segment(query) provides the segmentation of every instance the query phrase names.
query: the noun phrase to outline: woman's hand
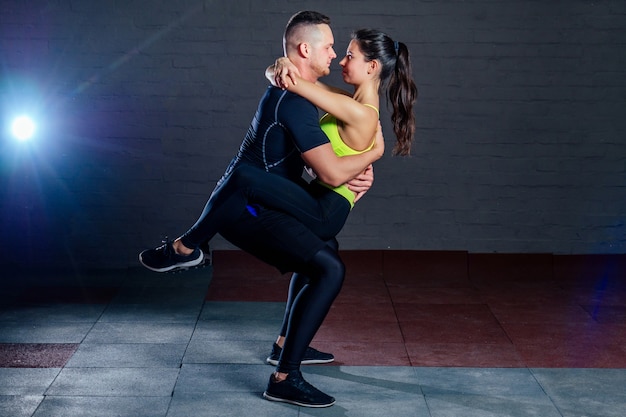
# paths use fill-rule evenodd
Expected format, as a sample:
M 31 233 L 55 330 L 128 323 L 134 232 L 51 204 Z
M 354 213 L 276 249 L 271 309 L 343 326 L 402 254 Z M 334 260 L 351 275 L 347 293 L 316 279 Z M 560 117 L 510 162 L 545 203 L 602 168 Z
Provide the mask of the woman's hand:
M 297 85 L 297 78 L 300 77 L 300 72 L 296 66 L 286 57 L 281 57 L 276 60 L 274 67 L 274 80 L 273 84 L 283 89 L 287 89 L 291 85 Z
M 374 179 L 374 175 L 373 166 L 370 164 L 363 172 L 353 179 L 345 184 L 349 189 L 355 193 L 355 203 L 370 189 L 373 184 Z

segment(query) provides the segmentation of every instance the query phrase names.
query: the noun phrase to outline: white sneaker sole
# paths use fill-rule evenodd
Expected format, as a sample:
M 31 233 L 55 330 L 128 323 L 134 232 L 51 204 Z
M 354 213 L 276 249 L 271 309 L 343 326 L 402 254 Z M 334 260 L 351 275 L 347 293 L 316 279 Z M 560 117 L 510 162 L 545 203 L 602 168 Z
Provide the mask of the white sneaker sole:
M 301 365 L 325 364 L 333 362 L 336 359 L 332 358 L 334 359 L 322 360 L 302 360 Z M 278 361 L 270 358 L 269 356 L 266 360 L 266 363 L 272 365 L 272 366 L 276 366 L 278 365 Z
M 198 265 L 202 263 L 204 259 L 204 252 L 200 251 L 200 256 L 193 260 L 163 268 L 154 268 L 149 266 L 144 263 L 141 257 L 141 253 L 139 256 L 140 263 L 145 267 L 150 270 L 157 272 L 168 272 L 180 270 L 185 270 L 193 267 Z
M 275 397 L 271 395 L 264 391 L 263 396 L 264 398 L 270 401 L 286 403 L 309 408 L 326 408 L 334 405 L 336 401 L 331 402 L 333 403 L 319 405 L 315 404 L 303 403 L 293 400 L 285 399 L 279 397 Z

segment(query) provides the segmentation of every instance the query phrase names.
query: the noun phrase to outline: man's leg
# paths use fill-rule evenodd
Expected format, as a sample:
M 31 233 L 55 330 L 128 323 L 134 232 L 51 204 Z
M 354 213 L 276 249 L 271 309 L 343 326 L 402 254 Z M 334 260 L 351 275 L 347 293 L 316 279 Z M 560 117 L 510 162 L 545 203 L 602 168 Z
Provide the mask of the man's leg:
M 310 278 L 301 273 L 293 273 L 291 278 L 285 311 L 279 335 L 272 348 L 271 354 L 266 360 L 266 362 L 277 367 L 284 343 L 292 307 L 295 300 L 302 290 L 309 282 Z M 329 363 L 334 361 L 334 357 L 331 353 L 321 352 L 309 346 L 306 350 L 301 363 L 305 365 L 314 364 L 320 364 Z M 339 246 L 336 238 L 326 242 L 328 246 L 337 251 Z
M 284 339 L 286 335 L 292 307 L 296 298 L 307 284 L 309 283 L 309 277 L 301 273 L 293 273 L 291 277 L 286 305 L 283 319 L 279 335 L 277 339 L 276 344 L 281 350 L 284 345 Z M 278 364 L 278 357 L 273 362 L 273 366 Z
M 294 300 L 289 313 L 289 317 L 285 341 L 278 366 L 278 373 L 287 373 L 299 369 L 301 360 L 306 350 L 325 318 L 331 306 L 341 289 L 345 273 L 345 268 L 337 253 L 326 246 L 316 254 L 311 263 L 313 270 L 310 274 L 310 281 L 301 290 Z
M 278 268 L 281 272 L 296 271 L 303 273 L 311 279 L 295 298 L 291 312 L 285 343 L 286 351 L 282 352 L 281 371 L 287 370 L 287 379 L 281 382 L 275 378 L 281 374 L 272 374 L 264 395 L 267 399 L 295 404 L 308 407 L 326 407 L 334 404 L 334 398 L 320 391 L 304 380 L 299 370 L 303 354 L 325 317 L 342 284 L 344 275 L 344 267 L 336 251 L 331 249 L 311 231 L 293 218 L 282 213 L 261 208 L 255 215 L 245 211 L 237 222 L 220 231 L 221 235 L 240 248 L 260 259 Z
M 291 278 L 286 307 L 281 328 L 276 341 L 273 345 L 269 356 L 267 357 L 266 362 L 274 366 L 278 365 L 279 359 L 284 345 L 284 341 L 287 330 L 291 308 L 295 299 L 302 289 L 309 281 L 308 277 L 299 273 L 294 273 Z M 319 351 L 309 345 L 306 350 L 301 362 L 302 365 L 322 364 L 329 363 L 334 361 L 334 355 L 330 353 Z
M 345 273 L 344 265 L 336 252 L 328 247 L 323 247 L 313 258 L 310 263 L 311 271 L 309 270 L 310 282 L 304 286 L 294 301 L 290 313 L 285 341 L 276 372 L 271 376 L 270 381 L 264 395 L 266 399 L 310 407 L 326 407 L 334 404 L 335 399 L 320 391 L 306 382 L 302 377 L 300 370 L 300 364 L 307 348 L 324 320 L 333 302 L 340 291 Z

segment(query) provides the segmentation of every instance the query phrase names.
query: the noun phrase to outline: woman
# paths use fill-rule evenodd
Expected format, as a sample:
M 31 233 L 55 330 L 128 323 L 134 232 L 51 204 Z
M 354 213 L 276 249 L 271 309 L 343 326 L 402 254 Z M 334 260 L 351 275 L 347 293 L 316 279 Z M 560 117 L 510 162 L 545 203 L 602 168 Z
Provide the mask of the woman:
M 393 153 L 408 156 L 415 128 L 415 121 L 412 108 L 418 92 L 412 77 L 408 50 L 405 44 L 393 41 L 386 33 L 371 29 L 362 29 L 354 32 L 345 57 L 340 62 L 344 81 L 355 87 L 352 97 L 340 90 L 300 79 L 294 67 L 290 66 L 287 58 L 278 59 L 276 71 L 268 70 L 268 78 L 274 78 L 277 85 L 304 97 L 326 112 L 319 123 L 329 138 L 336 154 L 340 156 L 367 152 L 375 147 L 376 130 L 379 126 L 379 91 L 387 90 L 388 99 L 393 108 L 391 119 L 397 140 Z M 314 180 L 306 189 L 284 178 L 246 164 L 242 164 L 229 175 L 227 179 L 211 197 L 198 221 L 183 236 L 158 248 L 144 251 L 139 256 L 141 263 L 152 271 L 163 272 L 194 266 L 202 262 L 202 252 L 195 249 L 219 232 L 220 226 L 236 220 L 245 209 L 254 215 L 255 203 L 291 214 L 325 240 L 332 238 L 341 230 L 358 196 L 345 185 L 333 187 Z

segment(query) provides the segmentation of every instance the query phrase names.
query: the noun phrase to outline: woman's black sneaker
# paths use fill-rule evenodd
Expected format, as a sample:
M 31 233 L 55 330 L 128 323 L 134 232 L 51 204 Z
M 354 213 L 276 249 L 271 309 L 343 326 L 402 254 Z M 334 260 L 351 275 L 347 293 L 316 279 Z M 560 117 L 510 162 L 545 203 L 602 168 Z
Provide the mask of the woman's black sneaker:
M 324 364 L 329 363 L 334 361 L 335 357 L 331 353 L 327 353 L 319 351 L 311 347 L 307 347 L 303 358 L 301 362 L 302 365 L 320 364 Z M 283 349 L 274 342 L 270 356 L 267 357 L 266 362 L 274 366 L 277 366 L 282 350 Z
M 212 255 L 210 246 L 208 241 L 204 241 L 206 242 L 201 243 L 198 248 L 203 252 L 203 260 L 201 265 L 198 266 L 208 266 L 212 264 Z
M 166 241 L 163 245 L 157 248 L 145 250 L 139 254 L 139 259 L 142 265 L 153 271 L 160 272 L 166 272 L 187 269 L 201 264 L 204 258 L 203 252 L 197 248 L 189 255 L 187 256 L 177 254 L 172 246 L 172 242 Z
M 290 371 L 286 380 L 279 382 L 275 381 L 273 373 L 271 376 L 266 391 L 262 394 L 267 400 L 288 403 L 304 407 L 317 408 L 322 408 L 332 406 L 335 402 L 335 398 L 324 393 L 305 381 L 300 371 Z

